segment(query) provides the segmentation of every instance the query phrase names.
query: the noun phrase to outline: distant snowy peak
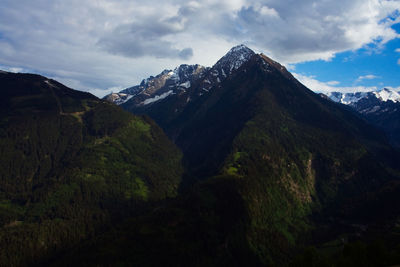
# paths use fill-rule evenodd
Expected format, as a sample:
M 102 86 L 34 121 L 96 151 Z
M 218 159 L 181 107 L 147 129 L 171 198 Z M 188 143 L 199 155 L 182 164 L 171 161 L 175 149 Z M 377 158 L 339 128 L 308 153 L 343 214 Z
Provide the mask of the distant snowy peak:
M 390 100 L 393 102 L 400 102 L 400 96 L 399 92 L 397 92 L 393 90 L 388 88 L 385 88 L 379 91 L 373 92 L 376 97 L 382 101 L 386 101 Z
M 384 89 L 378 91 L 370 92 L 363 92 L 347 93 L 335 92 L 331 92 L 327 94 L 328 97 L 335 102 L 336 102 L 348 105 L 354 104 L 361 100 L 361 99 L 370 98 L 376 98 L 384 102 L 391 101 L 397 103 L 395 102 L 400 102 L 400 94 L 397 92 L 393 90 L 388 88 L 384 88 Z
M 347 93 L 335 92 L 331 92 L 327 94 L 328 97 L 335 102 L 336 102 L 348 105 L 359 101 L 359 100 L 368 96 L 368 94 L 371 94 L 371 92 L 365 92 Z
M 234 47 L 224 56 L 213 66 L 213 69 L 217 70 L 225 77 L 233 72 L 233 71 L 238 69 L 241 65 L 251 59 L 250 58 L 255 54 L 255 52 L 251 50 L 251 49 L 244 45 L 239 45 Z

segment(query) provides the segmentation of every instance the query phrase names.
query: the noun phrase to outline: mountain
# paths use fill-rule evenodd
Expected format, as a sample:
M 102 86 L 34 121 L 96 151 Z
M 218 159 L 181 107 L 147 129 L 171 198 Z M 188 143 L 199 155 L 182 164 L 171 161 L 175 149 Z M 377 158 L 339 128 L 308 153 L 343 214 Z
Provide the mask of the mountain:
M 326 95 L 335 102 L 341 103 L 349 106 L 361 114 L 366 120 L 384 131 L 393 145 L 400 147 L 400 94 L 392 89 L 385 88 L 375 92 L 364 92 L 348 93 L 332 92 Z
M 399 241 L 395 234 L 399 220 L 400 166 L 399 152 L 388 144 L 383 133 L 347 109 L 315 94 L 294 78 L 283 66 L 262 54 L 256 54 L 242 44 L 232 50 L 180 93 L 174 89 L 167 95 L 158 94 L 157 100 L 144 105 L 145 99 L 133 97 L 121 106 L 130 112 L 148 115 L 158 123 L 183 152 L 185 169 L 180 196 L 172 203 L 142 217 L 126 221 L 117 231 L 117 236 L 109 233 L 85 245 L 81 250 L 88 254 L 79 258 L 78 262 L 113 264 L 159 265 L 165 263 L 178 266 L 253 265 L 279 266 L 288 264 L 295 254 L 308 245 L 317 245 L 321 252 L 326 247 L 331 248 L 335 256 L 330 259 L 334 262 L 341 257 L 355 257 L 359 250 L 343 249 L 342 240 L 365 240 L 390 236 L 390 240 Z
M 129 101 L 128 105 L 137 108 L 145 109 L 145 106 L 163 99 L 169 96 L 174 95 L 189 94 L 186 90 L 199 80 L 202 80 L 202 87 L 195 97 L 200 95 L 209 90 L 214 83 L 219 83 L 249 59 L 255 53 L 250 49 L 242 44 L 233 48 L 210 69 L 199 65 L 189 65 L 183 64 L 173 70 L 165 70 L 155 77 L 151 76 L 143 81 L 138 85 L 125 89 L 118 93 L 111 93 L 103 98 L 118 105 L 124 104 Z M 190 91 L 191 96 L 186 98 L 188 103 L 192 96 Z M 208 77 L 204 77 L 207 73 Z
M 0 155 L 1 159 L 0 176 L 0 266 L 25 266 L 40 265 L 49 258 L 74 247 L 82 241 L 94 236 L 127 217 L 142 213 L 145 208 L 155 202 L 176 196 L 182 172 L 181 154 L 174 144 L 170 142 L 161 129 L 149 118 L 135 116 L 110 103 L 98 99 L 90 94 L 68 88 L 56 81 L 37 75 L 0 72 L 1 103 L 0 108 Z
M 105 96 L 104 99 L 119 105 L 125 103 L 131 99 L 132 104 L 136 106 L 145 106 L 163 99 L 170 95 L 183 93 L 186 89 L 190 87 L 192 82 L 202 77 L 207 68 L 199 65 L 189 65 L 183 64 L 173 70 L 165 70 L 155 77 L 152 76 L 144 80 L 138 85 L 125 89 L 118 93 L 113 93 Z
M 0 108 L 0 152 L 1 159 L 0 177 L 0 265 L 11 266 L 269 266 L 389 266 L 399 264 L 400 186 L 400 153 L 390 145 L 384 133 L 371 125 L 348 108 L 316 95 L 294 78 L 283 66 L 262 54 L 257 54 L 245 46 L 241 45 L 233 48 L 211 68 L 184 64 L 172 71 L 166 71 L 122 92 L 129 99 L 120 106 L 65 87 L 57 82 L 38 75 L 0 73 L 2 104 Z M 133 115 L 120 108 L 130 111 L 144 116 Z

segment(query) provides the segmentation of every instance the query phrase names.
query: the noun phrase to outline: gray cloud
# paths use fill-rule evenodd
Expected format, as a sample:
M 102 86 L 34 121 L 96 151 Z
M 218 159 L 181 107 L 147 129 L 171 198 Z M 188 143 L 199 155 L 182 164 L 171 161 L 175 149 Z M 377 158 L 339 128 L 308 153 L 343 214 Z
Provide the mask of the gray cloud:
M 363 0 L 347 1 L 284 1 L 270 0 L 266 6 L 259 1 L 253 1 L 252 5 L 241 8 L 236 19 L 233 23 L 238 23 L 242 29 L 247 29 L 240 37 L 271 53 L 277 58 L 289 62 L 295 62 L 319 59 L 328 59 L 338 52 L 357 49 L 369 43 L 383 44 L 389 40 L 400 36 L 390 27 L 394 21 L 384 20 L 391 12 L 400 8 L 400 2 L 388 1 Z
M 177 49 L 172 41 L 165 40 L 165 37 L 172 36 L 184 32 L 185 28 L 184 19 L 177 16 L 161 19 L 156 16 L 149 16 L 128 24 L 120 25 L 99 40 L 98 44 L 104 49 L 111 53 L 118 54 L 125 56 L 136 58 L 136 57 L 151 56 L 159 58 L 178 58 L 186 60 L 191 58 L 193 55 L 193 50 L 190 48 Z

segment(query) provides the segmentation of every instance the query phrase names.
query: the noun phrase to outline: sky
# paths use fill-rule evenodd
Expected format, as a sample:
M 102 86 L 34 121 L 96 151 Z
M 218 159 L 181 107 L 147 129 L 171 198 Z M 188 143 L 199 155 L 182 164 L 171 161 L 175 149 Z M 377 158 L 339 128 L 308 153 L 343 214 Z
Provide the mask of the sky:
M 72 88 L 90 92 L 100 97 L 110 92 L 117 92 L 124 88 L 138 84 L 143 79 L 167 69 L 172 69 L 181 64 L 199 64 L 210 67 L 233 46 L 245 44 L 256 52 L 261 52 L 284 65 L 303 83 L 316 92 L 340 91 L 345 92 L 379 90 L 386 86 L 400 91 L 400 0 L 251 0 L 200 0 L 196 1 L 180 0 L 147 1 L 129 0 L 0 0 L 0 69 L 8 71 L 38 73 L 57 80 Z

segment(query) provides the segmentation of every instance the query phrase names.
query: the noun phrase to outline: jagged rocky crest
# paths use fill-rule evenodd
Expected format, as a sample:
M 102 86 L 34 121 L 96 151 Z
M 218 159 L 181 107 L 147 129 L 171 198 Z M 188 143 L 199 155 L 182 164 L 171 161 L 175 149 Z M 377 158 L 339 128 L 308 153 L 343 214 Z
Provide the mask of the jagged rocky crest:
M 105 99 L 116 104 L 120 105 L 130 100 L 134 102 L 137 105 L 146 105 L 165 98 L 170 95 L 183 91 L 190 87 L 192 82 L 202 77 L 208 68 L 202 66 L 197 64 L 195 65 L 189 65 L 183 64 L 173 70 L 165 70 L 156 76 L 150 76 L 149 78 L 145 79 L 138 85 L 125 89 L 118 93 L 113 93 L 105 96 Z
M 103 98 L 118 105 L 130 102 L 136 107 L 147 105 L 164 99 L 171 95 L 184 93 L 196 83 L 201 83 L 201 88 L 197 91 L 197 96 L 200 96 L 211 89 L 216 84 L 218 84 L 252 57 L 255 53 L 251 49 L 244 45 L 239 45 L 234 47 L 211 68 L 198 65 L 189 65 L 183 64 L 173 70 L 165 70 L 156 76 L 152 76 L 143 80 L 140 84 L 123 90 L 118 93 L 112 93 Z M 194 97 L 190 95 L 189 101 Z

